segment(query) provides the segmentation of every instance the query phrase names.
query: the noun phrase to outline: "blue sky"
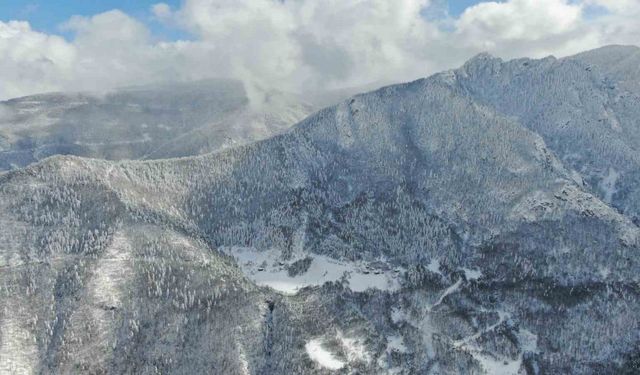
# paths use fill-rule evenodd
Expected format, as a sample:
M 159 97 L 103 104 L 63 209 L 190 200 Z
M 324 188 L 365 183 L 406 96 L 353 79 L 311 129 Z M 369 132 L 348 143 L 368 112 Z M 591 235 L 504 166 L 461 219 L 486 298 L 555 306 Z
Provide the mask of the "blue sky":
M 468 7 L 476 4 L 480 2 L 482 2 L 478 0 L 451 0 L 453 1 L 448 1 L 448 3 L 449 13 L 454 16 L 458 16 L 460 14 Z
M 17 20 L 24 20 L 29 21 L 33 29 L 52 34 L 59 34 L 64 36 L 68 39 L 72 37 L 71 33 L 60 30 L 60 25 L 74 15 L 90 16 L 114 9 L 119 9 L 145 23 L 157 36 L 172 39 L 183 36 L 180 32 L 173 30 L 168 30 L 159 23 L 154 21 L 150 11 L 152 5 L 159 2 L 163 2 L 175 9 L 180 5 L 180 0 L 44 0 L 40 1 L 32 0 L 0 0 L 0 21 Z
M 0 21 L 19 20 L 29 21 L 33 29 L 51 34 L 59 34 L 69 39 L 73 38 L 72 32 L 61 30 L 59 26 L 74 15 L 90 16 L 114 9 L 119 9 L 145 23 L 157 37 L 170 40 L 189 37 L 180 31 L 167 28 L 154 20 L 149 9 L 152 5 L 159 2 L 163 2 L 175 9 L 180 6 L 181 0 L 44 0 L 40 1 L 34 0 L 0 0 Z M 481 0 L 441 0 L 448 9 L 449 15 L 458 16 L 468 7 L 481 2 Z

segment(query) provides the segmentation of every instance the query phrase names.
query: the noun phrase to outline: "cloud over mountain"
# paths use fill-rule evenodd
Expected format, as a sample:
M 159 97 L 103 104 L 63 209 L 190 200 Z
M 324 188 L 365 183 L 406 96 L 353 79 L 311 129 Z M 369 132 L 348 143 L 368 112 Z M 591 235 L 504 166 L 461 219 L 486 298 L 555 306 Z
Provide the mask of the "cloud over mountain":
M 191 36 L 185 40 L 163 41 L 156 38 L 144 22 L 117 10 L 90 16 L 74 16 L 61 27 L 75 34 L 72 40 L 36 31 L 25 21 L 0 21 L 0 99 L 53 90 L 101 90 L 126 85 L 175 80 L 180 81 L 216 77 L 240 78 L 250 85 L 274 87 L 291 91 L 312 91 L 362 85 L 372 82 L 393 82 L 425 76 L 437 71 L 458 65 L 473 54 L 484 50 L 501 57 L 564 55 L 609 43 L 629 44 L 639 40 L 640 28 L 634 20 L 640 12 L 640 4 L 634 1 L 570 0 L 511 0 L 504 2 L 483 2 L 467 9 L 457 18 L 442 10 L 443 1 L 425 0 L 303 0 L 299 1 L 251 0 L 185 0 L 177 10 L 164 3 L 155 4 L 149 11 L 149 17 L 168 28 L 181 30 Z

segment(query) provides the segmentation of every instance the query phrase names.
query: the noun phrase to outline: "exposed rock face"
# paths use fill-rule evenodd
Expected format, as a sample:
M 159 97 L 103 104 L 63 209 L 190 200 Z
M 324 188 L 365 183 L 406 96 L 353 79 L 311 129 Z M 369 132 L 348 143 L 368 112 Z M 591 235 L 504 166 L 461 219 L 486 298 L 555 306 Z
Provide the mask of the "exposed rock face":
M 212 154 L 173 160 L 111 162 L 59 156 L 0 176 L 0 370 L 27 373 L 141 373 L 308 374 L 343 373 L 434 374 L 612 374 L 637 372 L 640 338 L 640 272 L 636 187 L 625 180 L 639 171 L 632 150 L 637 150 L 640 103 L 630 90 L 602 84 L 608 72 L 579 58 L 503 61 L 480 55 L 458 70 L 360 95 L 313 115 L 285 133 L 266 140 Z M 286 270 L 304 259 L 312 260 L 292 276 Z M 618 177 L 598 176 L 595 171 L 613 168 Z M 604 107 L 617 122 L 598 121 Z M 616 145 L 603 143 L 594 135 L 607 135 Z

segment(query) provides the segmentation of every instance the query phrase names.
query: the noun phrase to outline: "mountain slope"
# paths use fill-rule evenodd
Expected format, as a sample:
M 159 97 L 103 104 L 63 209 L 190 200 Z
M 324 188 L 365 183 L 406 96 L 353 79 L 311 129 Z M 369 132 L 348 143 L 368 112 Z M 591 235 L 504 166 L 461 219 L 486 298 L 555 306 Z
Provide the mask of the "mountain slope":
M 514 117 L 525 126 L 543 137 L 549 147 L 567 167 L 577 172 L 594 193 L 635 220 L 640 221 L 639 191 L 640 165 L 640 105 L 640 92 L 629 90 L 620 80 L 632 82 L 639 72 L 627 69 L 624 61 L 637 59 L 638 53 L 637 47 L 610 47 L 603 50 L 598 50 L 559 60 L 552 57 L 540 60 L 521 59 L 506 62 L 486 55 L 481 55 L 473 59 L 460 69 L 442 75 L 441 79 L 449 82 L 480 102 L 493 108 L 501 114 Z M 613 67 L 609 60 L 600 58 L 604 54 L 615 56 L 621 67 Z
M 0 103 L 0 170 L 18 168 L 51 155 L 66 154 L 115 160 L 176 157 L 196 155 L 265 138 L 283 131 L 312 112 L 312 107 L 291 95 L 277 92 L 264 92 L 264 102 L 259 106 L 250 103 L 243 83 L 231 80 L 210 80 L 204 81 L 127 88 L 108 93 L 63 93 L 45 94 L 15 99 Z
M 640 84 L 637 78 L 640 74 L 640 47 L 634 46 L 615 46 L 608 46 L 569 57 L 569 59 L 578 60 L 590 65 L 598 67 L 607 77 L 628 90 L 636 93 L 640 93 Z
M 523 117 L 509 116 L 492 105 L 492 92 L 477 93 L 456 74 L 490 71 L 496 62 L 475 60 L 459 71 L 359 95 L 336 106 L 319 111 L 285 133 L 266 140 L 212 154 L 174 160 L 108 162 L 71 157 L 52 157 L 34 166 L 0 175 L 1 284 L 0 355 L 5 365 L 37 372 L 178 373 L 424 373 L 428 374 L 539 373 L 603 374 L 633 371 L 640 335 L 638 283 L 640 229 L 626 216 L 606 203 Z

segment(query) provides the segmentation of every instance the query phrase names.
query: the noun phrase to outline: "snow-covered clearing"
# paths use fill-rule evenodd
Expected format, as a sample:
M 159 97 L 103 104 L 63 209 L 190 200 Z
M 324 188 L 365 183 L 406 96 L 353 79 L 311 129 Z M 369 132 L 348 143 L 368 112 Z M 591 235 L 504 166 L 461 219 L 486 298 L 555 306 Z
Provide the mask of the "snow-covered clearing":
M 336 358 L 335 355 L 324 348 L 320 339 L 314 339 L 306 343 L 305 348 L 307 353 L 312 360 L 322 367 L 331 370 L 339 370 L 345 366 L 345 362 L 342 361 Z
M 363 262 L 340 261 L 324 256 L 312 254 L 303 254 L 311 259 L 311 264 L 306 271 L 294 276 L 289 276 L 288 267 L 296 261 L 305 258 L 302 254 L 298 256 L 293 260 L 282 260 L 280 252 L 276 250 L 260 251 L 253 248 L 237 247 L 220 248 L 225 253 L 234 257 L 246 276 L 257 284 L 263 286 L 267 286 L 286 294 L 294 294 L 304 287 L 322 285 L 327 282 L 337 281 L 343 279 L 351 290 L 357 292 L 362 292 L 368 289 L 374 289 L 392 291 L 399 289 L 402 272 L 393 270 L 372 267 Z
M 307 353 L 311 359 L 322 367 L 332 370 L 337 370 L 343 368 L 347 363 L 360 362 L 370 362 L 372 358 L 371 353 L 368 351 L 363 338 L 346 336 L 340 331 L 336 335 L 337 341 L 331 338 L 323 337 L 314 338 L 306 343 L 305 348 Z M 326 348 L 326 342 L 333 342 L 333 347 L 340 354 L 337 354 Z
M 474 359 L 478 361 L 484 370 L 489 375 L 518 375 L 522 363 L 522 358 L 520 357 L 515 360 L 505 360 L 497 358 L 491 355 L 476 351 L 471 352 Z

